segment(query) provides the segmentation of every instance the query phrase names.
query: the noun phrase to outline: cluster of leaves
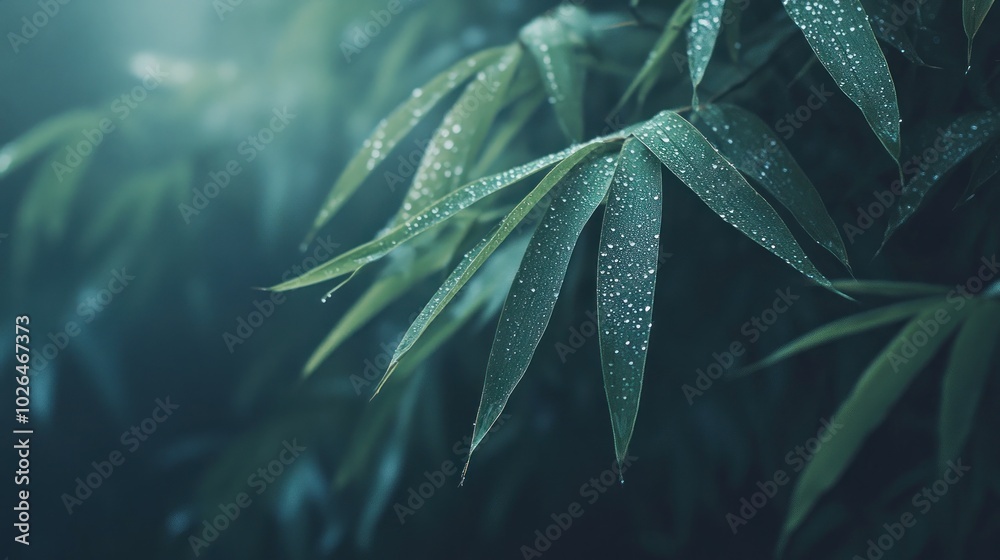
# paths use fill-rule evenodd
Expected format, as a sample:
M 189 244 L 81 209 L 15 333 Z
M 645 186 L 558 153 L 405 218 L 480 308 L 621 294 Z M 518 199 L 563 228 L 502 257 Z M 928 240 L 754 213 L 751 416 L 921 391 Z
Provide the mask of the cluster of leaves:
M 418 350 L 431 352 L 487 301 L 447 317 L 447 333 L 424 338 L 465 288 L 501 252 L 519 262 L 514 275 L 501 278 L 496 289 L 507 292 L 489 358 L 469 455 L 482 442 L 525 372 L 553 313 L 577 239 L 598 208 L 604 205 L 596 282 L 601 362 L 618 460 L 625 458 L 637 414 L 652 320 L 662 206 L 663 166 L 723 220 L 817 284 L 837 293 L 908 289 L 877 284 L 831 282 L 811 261 L 786 223 L 762 193 L 781 203 L 811 238 L 850 271 L 847 250 L 818 192 L 781 140 L 759 117 L 735 105 L 699 99 L 698 92 L 724 24 L 724 0 L 685 0 L 677 5 L 618 107 L 624 107 L 637 93 L 640 104 L 655 86 L 679 36 L 687 29 L 687 56 L 693 92 L 691 106 L 667 110 L 615 132 L 584 141 L 584 79 L 595 64 L 590 55 L 601 29 L 598 17 L 568 4 L 527 24 L 515 43 L 473 54 L 424 85 L 380 124 L 339 178 L 315 220 L 310 237 L 324 227 L 400 143 L 444 99 L 461 90 L 434 133 L 399 209 L 376 238 L 271 289 L 284 292 L 352 275 L 406 245 L 422 255 L 404 267 L 390 265 L 331 332 L 309 360 L 304 372 L 309 375 L 346 339 L 418 281 L 453 264 L 451 272 L 405 333 L 377 390 Z M 837 322 L 782 349 L 763 366 L 836 337 L 911 317 L 916 317 L 872 364 L 840 410 L 853 418 L 851 428 L 813 462 L 797 484 L 784 538 L 797 528 L 818 498 L 834 484 L 861 444 L 951 331 L 960 328 L 943 396 L 941 457 L 953 457 L 968 433 L 972 408 L 991 356 L 979 347 L 997 333 L 995 288 L 972 302 L 902 369 L 891 359 L 906 340 L 942 307 L 939 299 L 923 299 Z M 907 152 L 894 83 L 879 38 L 916 64 L 924 64 L 907 34 L 891 21 L 890 3 L 871 0 L 784 0 L 784 8 L 842 93 L 857 106 L 903 178 L 902 154 Z M 942 130 L 947 149 L 909 178 L 891 212 L 883 244 L 908 220 L 948 170 L 974 154 L 982 159 L 966 200 L 998 170 L 995 156 L 981 150 L 1000 133 L 1000 115 L 993 109 L 961 115 Z M 486 175 L 493 160 L 524 130 L 546 99 L 571 147 L 499 173 Z M 965 0 L 963 10 L 971 60 L 972 42 L 992 2 Z M 507 189 L 547 169 L 545 176 L 511 208 L 501 196 Z M 744 55 L 752 67 L 760 67 L 781 44 L 780 33 Z M 529 237 L 521 229 L 535 210 L 542 214 Z M 910 287 L 923 295 L 939 294 L 938 288 Z M 467 236 L 481 239 L 463 253 Z

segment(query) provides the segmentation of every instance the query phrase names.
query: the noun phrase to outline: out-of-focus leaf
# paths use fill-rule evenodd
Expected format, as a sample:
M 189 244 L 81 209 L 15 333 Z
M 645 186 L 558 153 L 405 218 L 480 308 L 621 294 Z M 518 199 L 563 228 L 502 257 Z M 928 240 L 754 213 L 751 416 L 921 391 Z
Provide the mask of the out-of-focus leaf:
M 545 100 L 546 94 L 540 90 L 525 96 L 518 101 L 507 116 L 497 127 L 492 137 L 479 157 L 471 176 L 475 177 L 482 176 L 498 158 L 508 150 L 511 143 L 525 128 L 534 114 Z
M 675 10 L 663 32 L 658 39 L 639 72 L 629 86 L 613 112 L 618 112 L 637 90 L 639 91 L 638 100 L 640 104 L 644 103 L 647 96 L 662 72 L 664 62 L 671 47 L 692 16 L 695 0 L 684 0 Z
M 434 78 L 423 87 L 415 89 L 409 98 L 378 124 L 374 132 L 364 143 L 360 151 L 355 155 L 337 180 L 314 221 L 312 228 L 302 245 L 306 245 L 356 190 L 375 167 L 386 158 L 392 150 L 421 120 L 440 100 L 468 79 L 489 65 L 495 63 L 506 52 L 506 47 L 498 47 L 475 54 L 460 61 Z
M 54 145 L 60 142 L 68 142 L 74 139 L 74 134 L 81 138 L 80 134 L 83 130 L 97 126 L 100 118 L 99 114 L 94 112 L 81 110 L 68 112 L 49 119 L 39 124 L 9 143 L 0 148 L 0 180 L 12 173 L 49 148 L 63 147 Z M 66 153 L 60 153 L 58 161 L 63 164 L 66 157 Z
M 894 9 L 899 10 L 898 6 L 888 0 L 860 0 L 868 15 L 875 34 L 881 40 L 895 48 L 909 60 L 918 65 L 927 66 L 917 52 L 912 40 L 906 30 L 896 23 L 893 19 Z
M 348 310 L 312 354 L 303 369 L 303 376 L 310 376 L 327 357 L 331 354 L 347 339 L 370 320 L 409 289 L 416 283 L 444 268 L 451 259 L 464 232 L 463 228 L 458 228 L 451 235 L 439 239 L 429 251 L 406 266 L 387 270 Z
M 754 179 L 791 212 L 802 227 L 813 239 L 839 259 L 850 270 L 846 248 L 837 228 L 816 189 L 785 146 L 768 126 L 753 114 L 733 105 L 720 104 L 703 107 L 699 112 L 710 130 L 710 136 L 718 149 L 737 169 Z
M 616 156 L 594 154 L 594 159 L 580 166 L 564 179 L 559 193 L 551 203 L 533 235 L 504 304 L 488 362 L 483 392 L 476 419 L 469 457 L 487 434 L 502 411 L 510 395 L 524 374 L 552 314 L 576 243 L 584 227 L 607 193 L 615 168 Z
M 736 63 L 740 61 L 741 41 L 741 31 L 743 15 L 745 11 L 745 9 L 737 9 L 733 10 L 733 15 L 730 21 L 724 21 L 724 32 L 727 50 L 732 62 Z
M 739 371 L 736 375 L 745 375 L 766 368 L 800 353 L 835 340 L 860 333 L 906 319 L 941 301 L 940 297 L 904 302 L 849 316 L 824 325 L 783 346 L 764 359 Z
M 835 288 L 847 294 L 870 295 L 897 297 L 939 296 L 944 297 L 948 290 L 946 287 L 932 284 L 870 280 L 843 280 L 831 282 Z
M 890 211 L 890 221 L 885 233 L 882 245 L 884 246 L 894 232 L 914 214 L 925 197 L 942 176 L 981 146 L 996 136 L 1000 128 L 1000 111 L 994 109 L 979 113 L 967 114 L 958 118 L 944 130 L 939 130 L 934 143 L 926 149 L 932 150 L 934 157 L 917 158 L 916 174 L 904 187 L 898 201 Z M 908 161 L 904 166 L 904 173 L 907 169 Z
M 973 301 L 975 306 L 956 337 L 944 377 L 941 396 L 941 408 L 938 427 L 939 443 L 938 460 L 941 465 L 958 457 L 973 426 L 973 419 L 990 370 L 991 358 L 1000 339 L 1000 303 L 986 298 Z
M 964 0 L 963 5 L 963 20 L 964 28 L 968 37 L 968 59 L 971 64 L 972 48 L 973 40 L 994 2 L 994 0 Z
M 589 26 L 589 15 L 584 9 L 568 4 L 558 6 L 553 14 L 539 17 L 523 28 L 519 37 L 528 48 L 538 65 L 542 80 L 561 127 L 572 142 L 580 142 L 583 137 L 583 99 L 586 68 L 579 59 L 579 52 L 586 47 L 587 38 L 585 34 Z
M 524 218 L 549 192 L 552 188 L 567 177 L 577 166 L 589 164 L 592 156 L 608 150 L 610 146 L 603 144 L 594 144 L 586 147 L 571 155 L 554 167 L 530 193 L 521 200 L 501 222 L 493 232 L 466 254 L 458 265 L 440 287 L 408 329 L 395 351 L 386 372 L 375 391 L 377 393 L 388 379 L 403 356 L 410 350 L 426 329 L 438 316 L 500 245 L 515 229 Z
M 486 67 L 473 78 L 430 139 L 402 205 L 394 220 L 393 225 L 404 222 L 453 190 L 455 186 L 462 184 L 468 170 L 495 118 L 507 102 L 507 91 L 518 70 L 522 52 L 521 45 L 514 43 L 506 49 L 500 59 Z
M 513 184 L 566 158 L 582 147 L 572 147 L 500 173 L 473 181 L 438 201 L 410 219 L 386 232 L 375 240 L 359 246 L 324 263 L 298 277 L 269 288 L 278 292 L 304 287 L 332 279 L 354 271 L 384 256 L 403 243 L 434 226 L 446 220 L 485 197 Z
M 981 149 L 976 159 L 972 174 L 969 183 L 960 203 L 967 202 L 974 198 L 979 188 L 1000 172 L 1000 142 L 994 141 L 987 146 Z
M 841 0 L 834 2 L 811 0 L 782 0 L 790 17 L 802 30 L 816 55 L 844 93 L 860 108 L 872 128 L 894 160 L 898 161 L 900 156 L 900 118 L 895 87 L 884 56 L 878 44 L 860 0 Z
M 832 289 L 829 281 L 810 261 L 777 213 L 749 184 L 736 168 L 723 157 L 691 123 L 672 111 L 663 111 L 634 133 L 679 179 L 693 191 L 718 215 L 760 245 L 780 258 L 807 277 L 825 287 Z
M 597 297 L 599 339 L 604 383 L 610 411 L 617 459 L 620 465 L 626 456 L 638 410 L 652 319 L 652 311 L 659 254 L 659 238 L 662 210 L 661 187 L 661 164 L 639 140 L 630 137 L 624 144 L 611 185 L 602 228 L 598 258 Z
M 927 309 L 905 326 L 867 368 L 831 420 L 837 431 L 813 456 L 801 473 L 794 488 L 788 513 L 779 542 L 779 554 L 790 537 L 801 524 L 822 495 L 836 483 L 870 433 L 879 425 L 916 375 L 929 361 L 962 319 L 963 315 L 949 312 L 942 302 Z M 942 324 L 934 317 L 939 311 L 948 314 L 949 320 Z M 926 331 L 925 324 L 933 324 L 939 329 L 932 335 Z M 918 334 L 922 334 L 923 346 L 916 342 Z
M 727 0 L 696 0 L 693 9 L 690 26 L 688 32 L 688 45 L 687 49 L 689 70 L 693 89 L 692 107 L 699 106 L 697 91 L 713 52 L 722 23 L 722 16 Z

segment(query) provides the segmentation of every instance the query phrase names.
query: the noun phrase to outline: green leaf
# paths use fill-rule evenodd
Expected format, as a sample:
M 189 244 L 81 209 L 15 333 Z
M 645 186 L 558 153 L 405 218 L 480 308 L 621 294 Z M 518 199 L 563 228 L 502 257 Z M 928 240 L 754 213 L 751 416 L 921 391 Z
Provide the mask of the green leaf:
M 818 328 L 783 346 L 761 361 L 740 370 L 736 375 L 740 376 L 749 374 L 769 367 L 793 356 L 816 347 L 842 338 L 901 321 L 917 314 L 934 304 L 940 302 L 941 297 L 935 297 L 900 303 L 849 316 L 829 323 Z
M 586 67 L 579 59 L 579 54 L 586 46 L 586 34 L 589 24 L 589 17 L 586 11 L 578 7 L 569 4 L 557 7 L 553 15 L 545 15 L 534 20 L 521 30 L 520 39 L 528 48 L 539 68 L 542 80 L 561 127 L 572 142 L 580 142 L 583 137 L 583 96 L 585 87 Z
M 894 47 L 910 61 L 921 66 L 928 66 L 921 58 L 917 52 L 912 40 L 906 30 L 893 20 L 893 16 L 900 7 L 889 0 L 861 0 L 862 4 L 870 19 L 875 35 L 884 42 Z
M 1000 170 L 1000 142 L 994 141 L 987 146 L 979 150 L 968 186 L 961 199 L 960 204 L 971 200 L 982 186 L 996 175 Z
M 836 2 L 821 2 L 814 0 L 783 0 L 787 13 L 803 32 L 817 57 L 837 83 L 839 88 L 858 106 L 888 152 L 898 162 L 900 155 L 900 119 L 895 88 L 884 56 L 878 44 L 860 0 L 840 0 Z
M 589 162 L 582 164 L 564 179 L 559 193 L 553 200 L 531 238 L 503 307 L 488 363 L 483 391 L 474 428 L 469 457 L 487 434 L 502 411 L 510 395 L 524 374 L 549 321 L 557 299 L 576 243 L 584 227 L 607 193 L 615 168 L 616 156 L 594 155 Z
M 596 152 L 600 153 L 611 148 L 605 144 L 593 144 L 579 150 L 554 167 L 531 192 L 520 201 L 504 218 L 493 232 L 467 253 L 413 322 L 396 348 L 386 372 L 375 391 L 376 395 L 405 354 L 410 350 L 427 328 L 440 314 L 507 237 L 511 234 L 534 207 L 541 202 L 555 185 L 562 181 L 582 162 L 590 163 L 590 158 Z
M 655 84 L 662 72 L 664 62 L 671 47 L 692 16 L 695 0 L 684 0 L 675 10 L 663 31 L 640 70 L 629 86 L 613 112 L 617 113 L 638 89 L 639 91 L 638 100 L 640 104 L 644 103 L 649 92 Z
M 1000 303 L 987 299 L 978 299 L 972 302 L 978 306 L 972 311 L 956 337 L 950 356 L 943 381 L 938 431 L 939 439 L 939 465 L 958 457 L 974 424 L 974 416 L 990 371 L 991 356 L 995 353 L 996 342 L 1000 337 Z
M 926 365 L 961 320 L 960 314 L 949 314 L 943 302 L 926 310 L 905 326 L 867 368 L 831 420 L 835 424 L 843 423 L 826 443 L 815 453 L 798 478 L 779 542 L 779 554 L 795 530 L 800 526 L 821 496 L 836 483 L 870 433 L 882 422 L 892 406 L 899 398 L 919 371 Z M 929 335 L 925 329 L 925 324 L 934 324 L 939 328 L 935 334 Z M 943 325 L 934 316 L 941 311 L 950 317 Z
M 434 78 L 423 87 L 414 90 L 409 98 L 378 124 L 372 135 L 367 139 L 359 152 L 353 157 L 337 180 L 314 221 L 312 228 L 303 244 L 307 244 L 358 188 L 374 168 L 389 156 L 394 147 L 407 135 L 438 102 L 470 77 L 499 60 L 507 48 L 497 47 L 475 54 L 460 61 Z
M 815 268 L 774 209 L 747 182 L 737 169 L 723 157 L 693 125 L 672 111 L 663 111 L 634 133 L 666 166 L 675 175 L 694 192 L 718 215 L 753 240 L 820 285 L 831 289 L 830 281 Z
M 56 148 L 55 144 L 59 142 L 69 142 L 75 135 L 79 136 L 84 129 L 95 127 L 99 123 L 100 115 L 94 112 L 81 110 L 68 112 L 49 119 L 35 126 L 17 138 L 0 148 L 0 180 L 10 174 L 39 155 L 46 150 Z M 59 154 L 60 158 L 52 160 L 61 163 L 66 154 Z
M 495 175 L 476 180 L 451 193 L 403 223 L 398 225 L 374 240 L 346 252 L 297 277 L 269 288 L 275 291 L 284 291 L 303 287 L 330 280 L 356 270 L 381 258 L 403 243 L 441 223 L 483 198 L 517 182 L 564 159 L 582 147 L 576 146 L 538 159 Z
M 661 164 L 638 139 L 630 138 L 623 147 L 610 189 L 601 235 L 598 262 L 597 290 L 598 330 L 604 381 L 611 417 L 616 454 L 619 465 L 625 459 L 637 415 L 652 320 L 652 311 L 659 254 L 659 239 L 662 210 L 661 185 Z
M 489 142 L 478 159 L 471 176 L 476 177 L 484 175 L 499 157 L 508 151 L 511 143 L 526 127 L 537 110 L 545 100 L 546 96 L 542 89 L 525 96 L 514 104 L 514 106 L 498 126 Z
M 341 344 L 415 284 L 447 266 L 464 235 L 464 228 L 457 228 L 452 234 L 437 241 L 431 251 L 402 266 L 391 267 L 371 285 L 369 289 L 352 305 L 309 358 L 302 372 L 304 377 L 311 375 L 327 357 L 335 351 Z
M 720 104 L 705 106 L 698 111 L 711 131 L 710 135 L 718 149 L 736 168 L 755 180 L 791 212 L 802 227 L 813 239 L 839 259 L 850 270 L 847 252 L 839 232 L 816 189 L 785 146 L 767 125 L 753 114 L 733 105 Z
M 852 294 L 897 297 L 932 296 L 936 295 L 944 297 L 948 290 L 946 287 L 932 284 L 886 281 L 871 281 L 846 280 L 831 282 L 835 288 L 845 293 Z
M 973 40 L 994 2 L 994 0 L 964 0 L 963 5 L 963 20 L 964 28 L 968 37 L 968 60 L 971 64 L 972 48 Z
M 522 52 L 521 46 L 515 43 L 507 48 L 499 60 L 483 69 L 466 87 L 463 93 L 446 115 L 428 143 L 402 205 L 394 220 L 393 225 L 404 222 L 450 192 L 464 180 L 475 156 L 498 114 L 507 102 L 507 92 L 519 68 Z
M 915 176 L 904 186 L 899 199 L 890 211 L 890 221 L 885 233 L 882 245 L 884 246 L 895 231 L 913 215 L 926 196 L 944 174 L 994 137 L 1000 132 L 1000 110 L 990 110 L 983 112 L 963 115 L 957 119 L 944 130 L 939 130 L 934 142 L 924 153 L 933 152 L 933 157 L 922 157 L 915 160 L 918 165 Z
M 691 18 L 691 22 L 688 32 L 688 45 L 687 49 L 689 70 L 693 89 L 692 107 L 699 106 L 697 88 L 702 79 L 714 49 L 721 26 L 726 0 L 696 0 Z

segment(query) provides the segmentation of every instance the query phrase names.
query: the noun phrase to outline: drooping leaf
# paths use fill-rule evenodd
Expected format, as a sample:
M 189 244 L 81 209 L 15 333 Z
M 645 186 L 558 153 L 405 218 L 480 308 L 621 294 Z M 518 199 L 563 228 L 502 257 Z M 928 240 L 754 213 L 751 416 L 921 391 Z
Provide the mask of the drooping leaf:
M 927 66 L 917 52 L 910 36 L 905 29 L 898 25 L 898 20 L 894 22 L 894 15 L 900 7 L 889 0 L 861 0 L 863 6 L 868 15 L 876 36 L 884 42 L 894 47 L 910 61 L 921 66 Z
M 894 232 L 914 214 L 922 201 L 943 175 L 1000 132 L 1000 111 L 994 109 L 983 112 L 963 115 L 957 119 L 944 130 L 939 130 L 934 142 L 924 153 L 932 154 L 928 157 L 920 156 L 915 160 L 918 166 L 912 179 L 904 186 L 899 199 L 890 211 L 890 220 L 883 239 L 883 247 Z
M 340 255 L 299 276 L 269 288 L 276 291 L 284 291 L 304 287 L 332 279 L 354 271 L 381 258 L 403 243 L 451 217 L 485 197 L 515 183 L 564 159 L 581 147 L 572 147 L 497 174 L 474 181 L 444 197 L 407 221 L 391 229 L 376 239 Z
M 503 307 L 487 366 L 485 382 L 471 443 L 470 456 L 486 435 L 502 411 L 510 395 L 524 374 L 552 314 L 576 243 L 584 227 L 607 193 L 615 168 L 616 156 L 593 155 L 591 161 L 580 166 L 564 179 L 559 193 L 553 200 L 531 238 Z
M 835 340 L 901 321 L 917 314 L 941 301 L 941 297 L 935 297 L 899 303 L 845 317 L 822 326 L 783 346 L 764 359 L 740 370 L 736 375 L 746 375 L 769 367 L 790 357 Z
M 637 415 L 652 320 L 652 311 L 659 254 L 659 237 L 662 211 L 661 188 L 661 164 L 642 143 L 631 137 L 624 144 L 611 185 L 601 234 L 598 262 L 597 293 L 598 327 L 603 376 L 611 417 L 616 455 L 620 465 L 625 458 Z
M 860 0 L 821 1 L 813 0 L 783 0 L 787 13 L 803 32 L 817 57 L 837 83 L 838 87 L 860 108 L 871 127 L 894 160 L 898 161 L 900 156 L 900 118 L 895 87 L 884 56 L 878 44 Z
M 353 303 L 309 358 L 301 374 L 306 377 L 314 373 L 321 363 L 346 340 L 379 313 L 419 281 L 443 269 L 451 259 L 465 231 L 458 227 L 452 234 L 438 240 L 428 253 L 420 256 L 403 266 L 389 267 L 360 298 Z
M 692 107 L 699 106 L 697 91 L 713 52 L 722 23 L 722 16 L 727 0 L 696 0 L 693 9 L 690 26 L 688 32 L 688 64 L 693 90 Z
M 849 269 L 848 255 L 842 239 L 818 192 L 782 142 L 766 124 L 754 115 L 736 106 L 725 104 L 704 106 L 699 112 L 711 131 L 710 136 L 721 153 L 738 169 L 755 180 L 791 212 L 802 227 L 814 240 L 834 255 Z
M 663 65 L 672 45 L 692 16 L 695 0 L 684 0 L 675 10 L 640 70 L 629 86 L 613 112 L 618 112 L 637 90 L 639 91 L 638 100 L 640 104 L 644 103 L 649 92 L 655 84 L 662 72 Z
M 760 245 L 780 258 L 810 279 L 827 288 L 831 287 L 829 280 L 815 268 L 775 210 L 749 184 L 736 168 L 723 157 L 691 123 L 672 111 L 663 111 L 634 133 L 666 166 L 676 176 L 696 194 L 718 215 Z
M 522 29 L 520 36 L 538 65 L 542 80 L 561 127 L 571 141 L 578 142 L 583 139 L 583 99 L 585 76 L 585 67 L 579 59 L 580 51 L 586 47 L 586 31 L 589 25 L 589 17 L 586 11 L 571 4 L 564 4 L 555 9 L 554 13 L 537 18 Z
M 378 124 L 374 132 L 364 143 L 360 151 L 353 157 L 337 180 L 314 221 L 312 228 L 302 245 L 306 245 L 356 190 L 375 167 L 388 157 L 393 148 L 406 136 L 439 101 L 485 67 L 496 62 L 506 52 L 506 47 L 497 47 L 475 54 L 460 61 L 434 78 L 423 87 L 414 90 L 409 98 Z
M 943 302 L 927 309 L 905 326 L 902 330 L 871 363 L 831 419 L 832 424 L 837 424 L 837 431 L 813 456 L 802 471 L 797 480 L 779 542 L 779 552 L 794 532 L 800 526 L 821 496 L 836 483 L 870 433 L 879 425 L 919 371 L 925 366 L 963 318 L 959 313 L 950 313 Z M 939 310 L 949 315 L 950 319 L 942 324 L 934 317 Z M 924 324 L 934 324 L 939 328 L 934 335 L 927 334 Z M 927 341 L 922 345 L 917 342 L 917 338 Z
M 978 299 L 972 303 L 977 306 L 972 311 L 956 337 L 944 377 L 941 396 L 941 408 L 938 427 L 939 445 L 938 460 L 941 465 L 958 457 L 973 426 L 974 416 L 990 371 L 991 357 L 996 353 L 995 349 L 1000 335 L 1000 303 L 989 299 Z
M 93 128 L 98 125 L 100 118 L 98 113 L 90 111 L 72 111 L 51 118 L 35 126 L 25 133 L 0 148 L 0 180 L 48 149 L 63 148 L 58 142 L 69 142 L 75 139 L 83 139 L 81 132 L 86 129 Z M 64 152 L 59 159 L 53 160 L 62 163 L 66 156 Z
M 963 5 L 963 23 L 968 39 L 968 59 L 971 64 L 972 48 L 973 40 L 994 2 L 994 0 L 964 0 Z
M 558 164 L 542 179 L 537 186 L 508 213 L 493 232 L 467 253 L 413 322 L 395 350 L 386 372 L 375 391 L 377 394 L 404 355 L 410 350 L 427 328 L 440 314 L 500 245 L 516 228 L 525 217 L 549 192 L 553 187 L 563 180 L 578 166 L 589 162 L 594 152 L 606 152 L 610 147 L 604 144 L 593 144 L 581 149 Z
M 507 92 L 519 68 L 522 52 L 521 44 L 515 43 L 507 48 L 498 60 L 481 71 L 468 83 L 463 93 L 449 111 L 429 141 L 414 176 L 413 181 L 394 220 L 393 225 L 404 222 L 450 192 L 464 181 L 468 170 L 495 118 L 507 102 Z

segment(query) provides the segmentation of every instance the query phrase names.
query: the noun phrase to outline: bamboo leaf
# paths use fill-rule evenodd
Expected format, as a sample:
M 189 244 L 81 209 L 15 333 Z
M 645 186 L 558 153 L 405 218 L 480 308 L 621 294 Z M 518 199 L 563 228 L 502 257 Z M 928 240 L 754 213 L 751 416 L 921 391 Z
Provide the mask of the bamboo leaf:
M 941 409 L 938 428 L 939 442 L 938 460 L 940 465 L 958 457 L 974 425 L 974 416 L 990 371 L 990 365 L 997 341 L 1000 337 L 1000 304 L 990 299 L 977 299 L 973 304 L 978 304 L 960 330 L 952 347 L 942 386 Z
M 901 27 L 893 17 L 899 7 L 889 0 L 861 0 L 863 6 L 869 17 L 874 32 L 878 39 L 894 47 L 910 61 L 921 66 L 928 66 L 918 54 L 912 40 L 906 30 Z
M 994 2 L 994 0 L 964 0 L 963 5 L 963 20 L 964 28 L 968 37 L 968 60 L 971 64 L 972 48 L 973 40 Z
M 692 107 L 699 106 L 697 91 L 715 47 L 722 22 L 722 16 L 727 0 L 696 0 L 693 9 L 690 26 L 688 32 L 688 45 L 687 49 L 689 70 L 693 89 Z
M 662 211 L 661 188 L 661 163 L 634 137 L 625 142 L 611 185 L 601 234 L 597 282 L 599 339 L 604 382 L 611 416 L 616 455 L 620 465 L 625 459 L 637 415 L 652 320 L 652 311 L 659 254 L 659 239 Z
M 838 480 L 871 432 L 879 425 L 919 371 L 926 365 L 961 320 L 962 315 L 948 312 L 943 302 L 927 309 L 905 326 L 902 330 L 871 363 L 832 418 L 832 423 L 838 425 L 837 431 L 813 456 L 797 480 L 779 542 L 779 555 L 789 538 L 805 519 L 816 503 Z M 940 311 L 950 318 L 942 324 L 934 315 Z M 927 324 L 934 324 L 938 330 L 932 334 L 927 331 Z
M 747 182 L 737 169 L 722 156 L 694 126 L 673 111 L 663 111 L 636 132 L 636 136 L 684 183 L 693 191 L 718 215 L 760 245 L 818 284 L 832 289 L 829 280 L 815 268 L 774 209 Z
M 974 198 L 981 187 L 1000 172 L 1000 142 L 994 141 L 987 146 L 979 150 L 974 166 L 970 180 L 965 192 L 959 204 L 967 202 Z
M 733 105 L 721 104 L 704 106 L 699 112 L 711 132 L 710 136 L 721 153 L 738 169 L 755 180 L 791 212 L 802 227 L 814 240 L 838 258 L 844 266 L 850 269 L 846 248 L 837 228 L 816 189 L 785 146 L 767 125 L 753 114 Z
M 471 80 L 455 104 L 449 111 L 429 141 L 402 205 L 394 220 L 393 225 L 404 222 L 461 184 L 495 118 L 507 102 L 507 93 L 518 70 L 522 52 L 521 45 L 514 43 L 506 49 L 498 60 L 481 71 Z
M 413 346 L 428 327 L 440 314 L 507 237 L 512 233 L 533 208 L 543 200 L 553 187 L 563 180 L 579 166 L 589 162 L 595 152 L 600 153 L 611 148 L 606 144 L 594 144 L 579 150 L 555 166 L 530 193 L 521 200 L 503 219 L 495 230 L 467 253 L 413 322 L 396 348 L 386 372 L 375 391 L 376 395 L 388 379 L 399 362 Z
M 933 158 L 922 158 L 914 176 L 904 187 L 898 201 L 890 211 L 890 220 L 882 242 L 883 248 L 895 231 L 913 215 L 923 200 L 942 176 L 980 147 L 996 136 L 1000 130 L 1000 110 L 990 110 L 983 112 L 963 115 L 957 119 L 944 130 L 939 130 L 933 145 L 928 147 L 934 154 Z
M 600 155 L 578 168 L 564 179 L 559 195 L 554 198 L 531 238 L 503 307 L 488 363 L 483 391 L 474 428 L 469 457 L 487 434 L 502 411 L 510 395 L 522 377 L 547 326 L 557 299 L 576 243 L 584 227 L 607 193 L 615 168 L 616 156 Z
M 673 44 L 692 16 L 695 0 L 684 0 L 675 10 L 640 70 L 629 86 L 613 112 L 618 112 L 638 89 L 638 100 L 640 104 L 644 103 L 649 92 L 655 84 L 662 72 L 664 62 Z
M 568 4 L 556 8 L 554 14 L 537 18 L 522 29 L 520 37 L 538 65 L 542 80 L 561 127 L 572 142 L 580 142 L 583 137 L 583 97 L 586 73 L 586 68 L 579 59 L 579 54 L 586 46 L 586 31 L 589 25 L 589 17 L 586 11 L 578 7 Z
M 95 127 L 98 123 L 100 114 L 90 111 L 72 111 L 51 118 L 35 126 L 17 138 L 0 148 L 0 179 L 14 172 L 23 165 L 29 162 L 48 149 L 54 148 L 56 143 L 72 140 L 73 135 L 79 135 L 84 129 Z M 64 157 L 52 160 L 61 162 Z
M 898 162 L 900 155 L 900 120 L 895 87 L 883 54 L 878 44 L 860 0 L 841 0 L 834 2 L 811 0 L 783 0 L 787 13 L 803 32 L 817 57 L 837 83 L 839 88 L 860 108 L 871 127 L 894 160 Z
M 303 244 L 307 244 L 358 188 L 374 168 L 389 156 L 394 147 L 447 95 L 485 67 L 496 62 L 506 52 L 506 47 L 498 47 L 475 54 L 460 61 L 434 78 L 424 86 L 413 91 L 410 97 L 379 123 L 372 135 L 365 141 L 360 151 L 353 157 L 337 180 L 314 221 L 312 228 Z

